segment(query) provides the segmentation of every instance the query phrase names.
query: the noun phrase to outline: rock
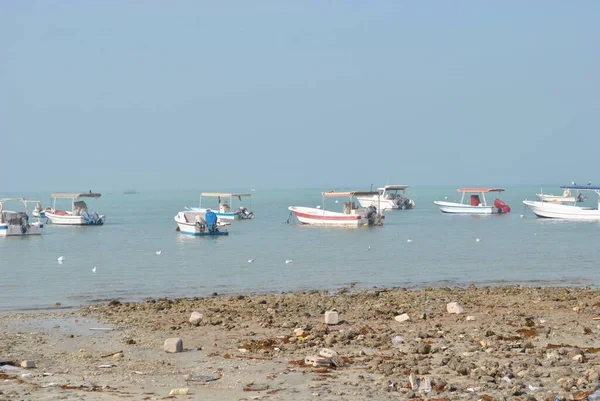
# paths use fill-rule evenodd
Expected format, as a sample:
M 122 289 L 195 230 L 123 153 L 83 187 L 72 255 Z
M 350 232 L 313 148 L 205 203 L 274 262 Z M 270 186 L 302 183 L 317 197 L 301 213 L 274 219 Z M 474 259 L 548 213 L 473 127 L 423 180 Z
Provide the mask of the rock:
M 447 304 L 447 312 L 453 314 L 461 314 L 465 312 L 461 305 L 457 302 L 452 302 Z
M 124 354 L 119 352 L 119 353 L 114 354 L 112 357 L 112 358 L 117 359 L 123 358 L 124 356 Z
M 183 352 L 183 342 L 182 338 L 170 338 L 165 340 L 164 345 L 164 350 L 165 352 L 174 353 Z
M 406 321 L 410 321 L 411 320 L 408 314 L 406 313 L 399 315 L 394 318 L 394 320 L 401 323 Z
M 121 304 L 119 300 L 114 299 L 110 301 L 108 305 L 111 306 L 117 306 Z
M 475 320 L 475 316 L 467 316 L 466 319 L 466 321 L 473 321 Z
M 572 360 L 577 362 L 582 363 L 584 359 L 584 357 L 580 354 L 579 354 L 572 357 Z
M 429 344 L 422 344 L 418 346 L 417 351 L 418 354 L 429 354 L 431 351 L 431 345 Z
M 194 326 L 198 326 L 201 322 L 203 318 L 203 314 L 202 314 L 198 312 L 192 312 L 192 313 L 189 319 L 189 323 L 193 325 Z
M 324 320 L 326 324 L 330 325 L 334 325 L 338 324 L 339 320 L 338 312 L 336 311 L 326 311 L 324 315 L 325 320 Z
M 23 368 L 27 368 L 28 369 L 37 367 L 36 366 L 35 361 L 29 360 L 25 360 L 21 362 L 20 366 Z

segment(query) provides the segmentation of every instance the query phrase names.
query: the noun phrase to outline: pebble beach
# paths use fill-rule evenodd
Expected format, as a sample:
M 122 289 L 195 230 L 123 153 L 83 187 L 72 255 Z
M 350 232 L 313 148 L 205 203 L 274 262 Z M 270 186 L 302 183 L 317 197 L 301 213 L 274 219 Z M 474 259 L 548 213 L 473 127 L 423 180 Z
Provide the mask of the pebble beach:
M 502 286 L 470 287 L 408 289 L 398 288 L 357 289 L 350 287 L 332 291 L 305 291 L 263 295 L 174 299 L 164 298 L 127 303 L 114 300 L 103 305 L 90 305 L 74 310 L 53 309 L 41 314 L 13 313 L 0 316 L 0 400 L 109 400 L 122 399 L 151 400 L 174 399 L 233 400 L 365 400 L 369 399 L 490 400 L 586 400 L 600 382 L 600 291 L 591 288 Z

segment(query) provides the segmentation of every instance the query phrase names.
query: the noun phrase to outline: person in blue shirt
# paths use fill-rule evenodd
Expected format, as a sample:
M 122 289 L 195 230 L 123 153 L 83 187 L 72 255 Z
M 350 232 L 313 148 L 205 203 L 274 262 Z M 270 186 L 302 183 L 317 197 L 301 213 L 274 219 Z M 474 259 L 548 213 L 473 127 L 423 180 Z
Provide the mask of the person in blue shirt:
M 205 218 L 209 232 L 213 233 L 217 231 L 217 216 L 211 209 L 207 209 L 205 214 Z

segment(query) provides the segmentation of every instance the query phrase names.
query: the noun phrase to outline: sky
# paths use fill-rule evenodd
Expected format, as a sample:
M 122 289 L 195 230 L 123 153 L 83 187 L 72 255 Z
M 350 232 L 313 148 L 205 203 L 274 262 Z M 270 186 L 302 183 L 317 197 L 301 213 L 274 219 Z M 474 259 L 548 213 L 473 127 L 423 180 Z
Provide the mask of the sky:
M 600 183 L 597 152 L 600 142 L 600 3 L 596 1 L 351 1 L 116 1 L 6 1 L 0 1 L 0 83 L 1 191 L 118 189 L 320 188 L 387 184 L 479 186 L 558 184 L 590 181 Z

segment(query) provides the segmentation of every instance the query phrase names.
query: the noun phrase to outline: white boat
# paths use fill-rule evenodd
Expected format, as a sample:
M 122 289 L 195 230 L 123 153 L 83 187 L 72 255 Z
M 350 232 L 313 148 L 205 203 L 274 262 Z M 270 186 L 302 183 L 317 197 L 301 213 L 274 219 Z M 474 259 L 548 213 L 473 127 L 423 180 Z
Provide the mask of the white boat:
M 181 211 L 173 218 L 177 224 L 179 233 L 195 236 L 225 236 L 229 234 L 225 226 L 231 224 L 217 221 L 213 230 L 206 221 L 206 212 L 202 211 Z
M 2 198 L 0 201 L 0 237 L 13 236 L 36 235 L 40 235 L 44 226 L 39 217 L 38 217 L 36 222 L 31 222 L 29 217 L 28 204 L 33 203 L 38 203 L 40 201 L 23 198 Z M 19 212 L 4 209 L 6 203 L 10 202 L 18 202 L 22 203 L 24 207 L 24 211 Z
M 562 195 L 544 194 L 542 190 L 541 193 L 535 195 L 543 202 L 566 203 L 571 203 L 584 202 L 585 198 L 582 193 L 578 191 L 576 196 L 572 196 L 569 189 L 565 189 Z
M 381 211 L 392 209 L 412 209 L 416 206 L 414 201 L 406 197 L 405 192 L 409 185 L 387 185 L 382 188 L 377 189 L 378 193 L 377 195 L 369 196 L 357 196 L 357 200 L 362 207 L 375 206 Z
M 103 225 L 105 222 L 105 216 L 90 212 L 89 213 L 87 203 L 79 198 L 100 198 L 102 194 L 89 192 L 90 193 L 54 193 L 51 195 L 53 207 L 48 207 L 44 210 L 46 218 L 52 223 L 58 225 Z M 71 199 L 71 210 L 66 210 L 56 209 L 56 203 L 57 199 Z
M 481 215 L 505 213 L 510 212 L 510 207 L 505 203 L 499 199 L 495 199 L 492 205 L 489 205 L 485 196 L 486 193 L 495 192 L 502 192 L 505 190 L 501 188 L 461 188 L 457 191 L 462 194 L 460 203 L 444 201 L 433 201 L 440 209 L 443 213 Z M 470 203 L 465 203 L 465 194 L 470 194 Z
M 200 198 L 199 207 L 186 207 L 185 210 L 194 211 L 206 212 L 207 208 L 202 206 L 202 197 L 216 197 L 218 200 L 219 210 L 212 210 L 221 220 L 239 220 L 252 219 L 254 216 L 252 212 L 243 206 L 239 206 L 236 210 L 232 210 L 232 204 L 233 198 L 237 198 L 240 202 L 244 198 L 248 198 L 250 203 L 249 207 L 251 207 L 251 194 L 239 193 L 211 193 L 207 192 L 201 193 Z
M 577 206 L 575 201 L 570 204 L 559 202 L 554 202 L 532 201 L 526 200 L 522 202 L 530 208 L 535 215 L 542 218 L 550 218 L 570 220 L 581 221 L 600 221 L 600 212 L 598 207 Z M 582 186 L 573 185 L 560 187 L 565 189 L 581 191 L 593 191 L 599 196 L 598 203 L 600 206 L 600 187 L 592 186 Z
M 378 195 L 378 192 L 370 191 L 335 192 L 335 191 L 322 193 L 323 202 L 321 207 L 314 208 L 310 207 L 291 206 L 287 208 L 303 224 L 315 225 L 356 227 L 363 226 L 382 225 L 383 216 L 374 205 L 366 208 L 358 208 L 353 200 L 356 196 L 369 196 Z M 325 210 L 325 199 L 329 197 L 350 197 L 349 201 L 344 203 L 343 212 L 336 212 Z

